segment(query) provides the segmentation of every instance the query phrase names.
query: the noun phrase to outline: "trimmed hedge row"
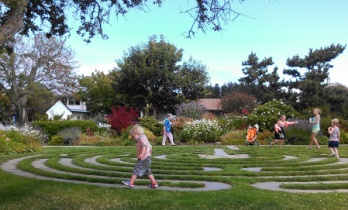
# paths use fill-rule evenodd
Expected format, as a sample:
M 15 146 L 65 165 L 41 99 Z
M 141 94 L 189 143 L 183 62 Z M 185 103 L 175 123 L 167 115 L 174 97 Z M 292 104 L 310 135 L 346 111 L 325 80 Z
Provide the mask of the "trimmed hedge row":
M 83 133 L 85 133 L 87 128 L 89 128 L 93 131 L 97 131 L 98 127 L 96 123 L 92 120 L 74 120 L 68 121 L 70 120 L 65 120 L 63 121 L 34 121 L 33 124 L 34 127 L 41 130 L 51 138 L 53 136 L 57 134 L 64 129 L 76 127 L 80 129 Z

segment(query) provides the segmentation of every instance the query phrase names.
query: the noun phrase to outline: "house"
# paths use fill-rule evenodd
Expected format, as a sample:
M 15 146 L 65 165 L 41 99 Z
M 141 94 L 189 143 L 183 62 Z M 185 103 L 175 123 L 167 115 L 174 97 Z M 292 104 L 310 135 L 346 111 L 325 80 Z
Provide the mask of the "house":
M 82 120 L 87 118 L 89 113 L 86 109 L 86 107 L 85 103 L 81 102 L 73 97 L 69 96 L 61 96 L 46 112 L 48 119 L 52 119 L 57 115 L 61 115 L 62 119 L 81 120 Z
M 221 102 L 221 99 L 217 98 L 202 98 L 204 99 L 199 99 L 198 102 L 199 103 L 203 106 L 206 110 L 207 111 L 211 113 L 219 115 L 222 114 L 223 110 Z

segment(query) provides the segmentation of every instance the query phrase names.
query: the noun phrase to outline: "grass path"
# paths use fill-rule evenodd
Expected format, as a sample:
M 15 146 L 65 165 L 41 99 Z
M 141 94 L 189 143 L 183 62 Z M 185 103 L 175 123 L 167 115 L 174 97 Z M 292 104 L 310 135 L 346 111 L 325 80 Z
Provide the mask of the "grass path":
M 45 180 L 110 187 L 125 188 L 120 182 L 129 177 L 136 160 L 127 152 L 116 155 L 102 154 L 59 154 L 51 156 L 39 155 L 27 156 L 9 160 L 1 165 L 1 169 L 12 174 L 25 177 Z M 239 173 L 229 175 L 238 178 L 249 178 L 256 177 L 258 181 L 251 181 L 251 186 L 261 189 L 297 193 L 311 193 L 348 192 L 348 189 L 325 189 L 328 184 L 342 184 L 346 186 L 348 182 L 344 180 L 348 177 L 348 158 L 342 158 L 338 160 L 326 157 L 316 157 L 304 160 L 297 160 L 302 154 L 298 154 L 299 157 L 291 155 L 284 155 L 277 166 L 270 166 L 259 161 L 261 166 L 245 167 L 239 168 Z M 224 162 L 234 160 L 242 161 L 247 159 L 249 164 L 251 164 L 256 155 L 251 153 L 239 153 L 239 147 L 231 146 L 222 146 L 222 148 L 214 148 L 214 154 L 207 154 L 205 151 L 195 152 L 197 154 L 190 154 L 179 152 L 180 156 L 174 153 L 166 155 L 162 154 L 153 157 L 155 175 L 157 180 L 160 184 L 159 190 L 184 191 L 206 191 L 232 189 L 232 185 L 225 182 L 214 181 L 214 176 L 222 172 L 220 181 L 230 176 L 223 173 L 223 165 L 217 163 L 222 162 L 213 160 L 224 160 Z M 140 184 L 136 185 L 136 189 L 146 189 L 146 179 L 140 179 Z M 300 170 L 296 173 L 289 173 L 288 167 L 293 167 L 293 171 Z M 310 186 L 316 186 L 322 189 L 306 189 Z M 187 157 L 190 161 L 186 163 L 182 156 Z M 262 158 L 266 157 L 266 153 L 258 157 L 258 159 Z M 331 180 L 330 176 L 335 178 L 340 180 Z M 335 169 L 324 169 L 331 166 Z M 194 164 L 202 161 L 203 164 Z M 272 153 L 274 148 L 269 148 Z M 268 162 L 273 160 L 268 158 Z

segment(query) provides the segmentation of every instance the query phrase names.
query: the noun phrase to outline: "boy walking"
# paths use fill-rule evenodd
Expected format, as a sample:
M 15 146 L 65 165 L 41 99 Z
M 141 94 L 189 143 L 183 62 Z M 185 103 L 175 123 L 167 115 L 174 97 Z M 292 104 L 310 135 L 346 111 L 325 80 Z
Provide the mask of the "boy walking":
M 158 186 L 150 169 L 151 163 L 151 161 L 152 147 L 144 133 L 144 129 L 140 126 L 136 125 L 130 130 L 130 134 L 133 139 L 136 140 L 136 152 L 138 161 L 135 166 L 130 180 L 124 181 L 121 182 L 131 188 L 135 187 L 134 186 L 134 183 L 138 176 L 141 177 L 146 174 L 152 183 L 147 186 L 150 188 L 157 188 Z

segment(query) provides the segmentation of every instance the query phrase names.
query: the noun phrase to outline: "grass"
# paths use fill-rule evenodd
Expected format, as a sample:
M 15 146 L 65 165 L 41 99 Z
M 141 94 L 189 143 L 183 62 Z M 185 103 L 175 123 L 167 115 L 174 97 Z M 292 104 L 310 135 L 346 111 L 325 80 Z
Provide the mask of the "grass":
M 135 146 L 113 147 L 55 147 L 45 148 L 39 153 L 0 156 L 0 164 L 16 158 L 28 156 L 33 156 L 19 161 L 17 168 L 40 176 L 94 183 L 111 184 L 110 187 L 35 179 L 22 177 L 0 170 L 0 209 L 23 209 L 27 210 L 36 209 L 159 209 L 285 209 L 348 209 L 348 193 L 337 191 L 348 190 L 348 163 L 338 163 L 337 158 L 328 158 L 329 150 L 324 146 L 319 150 L 306 150 L 304 146 L 287 146 L 283 148 L 262 146 L 258 147 L 239 146 L 240 150 L 232 150 L 225 146 L 187 146 L 167 147 L 155 146 L 152 161 L 152 170 L 161 189 L 139 189 L 150 182 L 146 179 L 137 179 L 135 189 L 129 189 L 120 185 L 121 180 L 129 179 L 135 163 Z M 306 193 L 302 192 L 294 193 L 258 189 L 251 185 L 258 182 L 280 182 L 281 189 L 292 190 L 322 190 L 327 191 L 322 193 Z M 248 154 L 250 158 L 242 159 L 231 159 L 227 158 L 211 159 L 200 158 L 197 154 L 213 155 L 215 148 L 223 149 L 228 155 L 243 154 Z M 203 187 L 202 181 L 217 182 L 231 185 L 231 189 L 206 191 L 194 191 Z M 348 158 L 348 145 L 339 145 L 340 158 Z M 246 171 L 242 168 L 261 167 L 261 172 Z M 172 187 L 188 190 L 183 191 L 163 190 Z M 206 167 L 218 168 L 222 170 L 204 171 Z M 36 167 L 40 163 L 51 170 L 46 170 Z M 305 162 L 314 158 L 324 158 L 314 162 Z M 294 157 L 295 159 L 284 159 L 284 155 Z

